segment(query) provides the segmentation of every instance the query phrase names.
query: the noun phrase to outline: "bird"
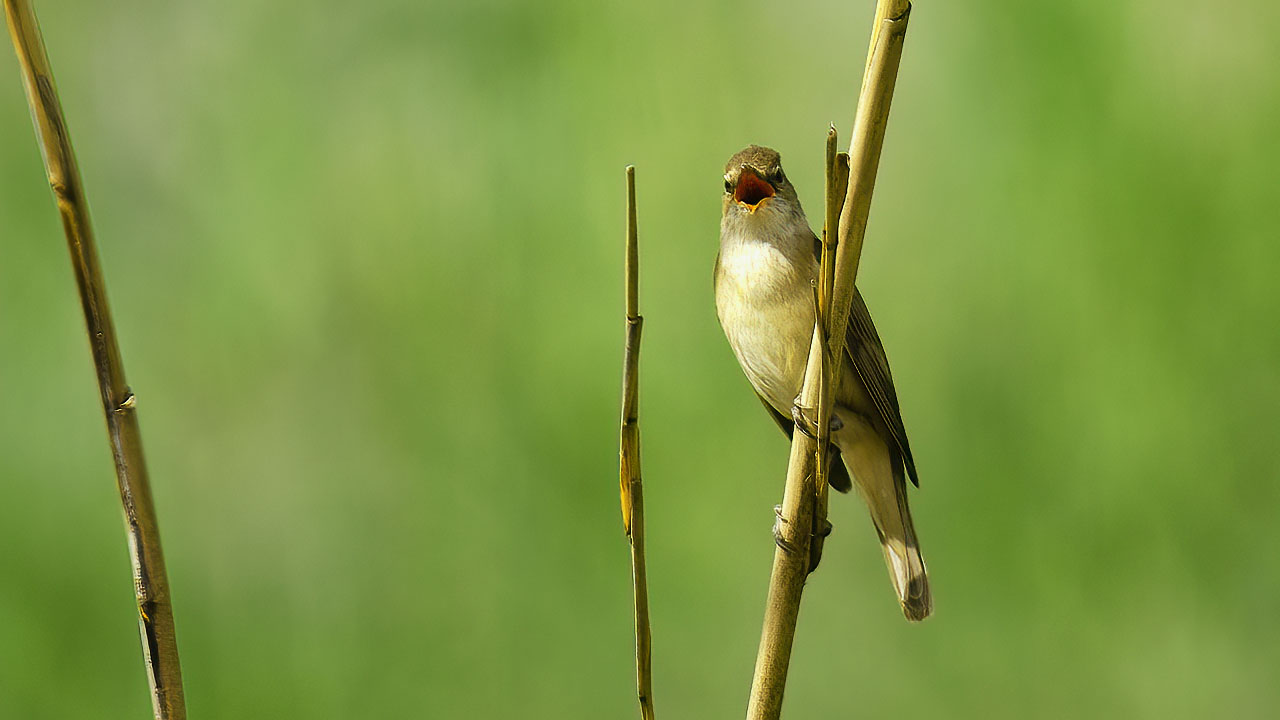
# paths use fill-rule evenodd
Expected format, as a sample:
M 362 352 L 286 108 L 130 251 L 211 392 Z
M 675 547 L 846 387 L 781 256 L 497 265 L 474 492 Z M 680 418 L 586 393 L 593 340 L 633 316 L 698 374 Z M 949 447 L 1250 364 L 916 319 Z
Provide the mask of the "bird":
M 792 433 L 816 318 L 814 285 L 819 274 L 821 244 L 809 225 L 795 189 L 784 172 L 778 151 L 752 144 L 732 156 L 725 165 L 720 241 L 714 272 L 714 292 L 718 319 L 741 368 L 771 416 L 789 437 Z M 855 289 L 847 328 L 841 382 L 835 393 L 831 426 L 832 456 L 829 484 L 838 491 L 849 492 L 855 484 L 868 507 L 903 614 L 910 621 L 924 620 L 934 609 L 928 578 L 908 504 L 906 480 L 919 487 L 917 469 L 909 445 L 885 351 L 861 294 Z

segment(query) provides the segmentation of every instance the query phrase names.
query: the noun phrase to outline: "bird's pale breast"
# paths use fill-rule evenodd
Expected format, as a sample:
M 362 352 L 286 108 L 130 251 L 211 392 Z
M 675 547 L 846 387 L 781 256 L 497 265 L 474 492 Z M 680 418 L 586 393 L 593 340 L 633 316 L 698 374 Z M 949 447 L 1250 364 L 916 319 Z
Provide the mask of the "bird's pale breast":
M 729 343 L 754 388 L 782 413 L 787 414 L 801 387 L 814 321 L 813 299 L 810 281 L 816 274 L 816 263 L 811 256 L 794 261 L 775 243 L 732 239 L 722 245 L 717 276 L 717 311 Z

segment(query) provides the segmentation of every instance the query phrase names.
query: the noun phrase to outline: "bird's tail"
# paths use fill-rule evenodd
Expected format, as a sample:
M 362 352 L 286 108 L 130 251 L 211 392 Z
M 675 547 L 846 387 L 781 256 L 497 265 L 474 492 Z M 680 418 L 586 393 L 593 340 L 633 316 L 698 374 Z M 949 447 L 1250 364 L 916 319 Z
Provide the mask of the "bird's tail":
M 906 497 L 905 487 L 899 481 L 897 506 L 893 508 L 873 509 L 872 516 L 882 547 L 891 578 L 905 617 L 911 621 L 922 621 L 932 612 L 932 599 L 926 570 L 919 548 Z
M 906 619 L 913 621 L 924 620 L 932 611 L 933 607 L 926 569 L 920 551 L 907 500 L 902 460 L 873 433 L 858 433 L 858 437 L 842 452 L 849 470 L 868 508 L 880 540 L 893 585 Z

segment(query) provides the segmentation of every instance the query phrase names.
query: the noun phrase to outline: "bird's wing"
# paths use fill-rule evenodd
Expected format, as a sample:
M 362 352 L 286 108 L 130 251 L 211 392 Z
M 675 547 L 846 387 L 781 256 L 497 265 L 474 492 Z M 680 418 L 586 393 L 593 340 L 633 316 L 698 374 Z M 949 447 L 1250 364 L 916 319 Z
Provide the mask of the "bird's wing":
M 919 486 L 918 475 L 902 418 L 886 354 L 863 298 L 855 287 L 846 334 L 846 352 L 885 424 L 888 428 L 904 460 L 908 474 L 913 484 Z
M 860 291 L 855 287 L 846 334 L 845 351 L 901 453 L 909 476 L 913 484 L 919 487 L 918 475 L 902 418 L 886 354 Z M 815 254 L 821 259 L 821 241 L 814 235 Z
M 852 481 L 842 460 L 838 449 L 832 443 L 827 482 L 839 492 L 846 493 L 852 489 Z M 761 394 L 756 394 L 769 414 L 782 430 L 789 440 L 793 437 L 794 430 L 794 421 L 777 410 Z

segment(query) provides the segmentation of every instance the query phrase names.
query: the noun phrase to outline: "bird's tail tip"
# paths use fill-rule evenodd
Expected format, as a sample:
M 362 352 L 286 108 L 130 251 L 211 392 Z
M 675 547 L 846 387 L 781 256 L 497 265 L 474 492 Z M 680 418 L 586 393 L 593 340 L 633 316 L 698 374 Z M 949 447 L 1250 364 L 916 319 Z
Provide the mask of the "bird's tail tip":
M 893 584 L 906 620 L 914 622 L 922 621 L 932 613 L 933 603 L 927 573 L 921 556 L 917 547 L 899 542 L 890 541 L 884 542 L 883 547 Z
M 904 592 L 899 595 L 901 607 L 907 620 L 914 622 L 919 622 L 924 620 L 932 613 L 933 607 L 932 597 L 927 577 L 922 567 L 920 573 L 912 577 L 907 581 Z

